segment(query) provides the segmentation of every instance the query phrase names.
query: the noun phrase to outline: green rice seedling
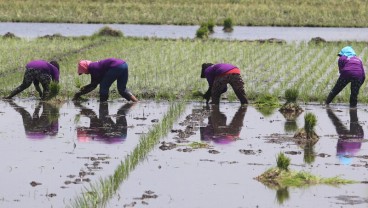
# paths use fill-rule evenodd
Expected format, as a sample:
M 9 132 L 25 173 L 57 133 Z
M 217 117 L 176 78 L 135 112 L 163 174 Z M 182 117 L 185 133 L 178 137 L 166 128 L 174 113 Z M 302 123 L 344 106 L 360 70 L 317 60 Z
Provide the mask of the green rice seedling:
M 223 30 L 226 32 L 232 32 L 233 30 L 233 23 L 234 25 L 232 18 L 228 17 L 230 18 L 227 18 L 225 19 L 223 24 L 224 26 Z
M 54 97 L 58 95 L 60 90 L 60 84 L 59 86 L 58 82 L 56 82 L 52 81 L 52 83 L 51 81 L 49 86 L 50 90 L 50 98 Z
M 268 93 L 265 93 L 260 95 L 256 98 L 255 105 L 263 107 L 276 107 L 280 106 L 280 105 L 279 101 L 277 97 L 272 95 Z
M 288 170 L 290 163 L 290 158 L 286 157 L 284 153 L 279 153 L 276 160 L 277 164 L 277 167 L 282 170 L 288 171 Z
M 196 37 L 199 38 L 204 39 L 208 38 L 209 34 L 210 33 L 208 29 L 207 24 L 202 24 L 204 25 L 201 25 L 199 29 L 196 32 Z
M 290 89 L 285 90 L 285 98 L 287 103 L 293 102 L 294 104 L 297 100 L 299 95 L 299 93 L 298 89 L 294 88 L 290 88 Z
M 215 24 L 214 20 L 210 19 L 207 23 L 207 27 L 210 33 L 214 33 L 214 30 Z
M 315 115 L 312 113 L 306 113 L 304 117 L 304 123 L 305 121 L 304 128 L 306 131 L 308 135 L 312 134 L 313 131 L 314 133 L 314 127 L 315 127 L 317 123 L 317 119 Z

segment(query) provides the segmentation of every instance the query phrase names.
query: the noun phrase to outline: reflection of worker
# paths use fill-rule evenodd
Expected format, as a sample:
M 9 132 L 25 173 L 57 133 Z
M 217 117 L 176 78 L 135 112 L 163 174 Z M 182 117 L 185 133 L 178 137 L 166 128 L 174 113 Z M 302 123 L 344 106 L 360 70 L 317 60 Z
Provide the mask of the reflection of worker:
M 364 138 L 364 131 L 361 125 L 359 124 L 357 114 L 357 109 L 350 109 L 349 114 L 350 112 L 350 130 L 348 130 L 335 114 L 334 114 L 332 110 L 328 108 L 327 111 L 329 117 L 332 121 L 334 125 L 339 136 L 339 139 L 337 145 L 337 155 L 342 163 L 347 164 L 351 163 L 351 158 L 348 156 L 353 156 L 360 150 L 361 146 L 362 139 Z
M 239 135 L 243 126 L 243 122 L 245 114 L 247 109 L 246 106 L 242 106 L 238 109 L 229 125 L 226 125 L 226 121 L 227 119 L 226 115 L 221 112 L 220 111 L 218 106 L 214 106 L 208 119 L 208 126 L 200 128 L 201 140 L 204 141 L 213 141 L 220 144 L 226 144 L 236 140 L 239 138 Z
M 26 109 L 17 105 L 17 104 L 10 100 L 9 103 L 17 112 L 21 114 L 25 131 L 27 138 L 34 139 L 42 139 L 48 136 L 56 136 L 58 132 L 58 128 L 59 108 L 50 104 L 46 102 L 40 102 L 38 103 L 32 116 Z M 39 114 L 42 106 L 42 112 L 40 116 Z
M 102 141 L 108 143 L 117 143 L 121 142 L 125 140 L 127 136 L 127 124 L 126 115 L 130 108 L 137 103 L 128 103 L 122 106 L 117 112 L 116 118 L 116 122 L 114 122 L 109 114 L 108 106 L 108 102 L 100 102 L 99 109 L 99 118 L 93 110 L 77 104 L 81 109 L 80 114 L 90 118 L 90 127 L 77 127 L 77 136 L 79 141 L 84 142 L 88 142 L 89 140 L 93 140 Z

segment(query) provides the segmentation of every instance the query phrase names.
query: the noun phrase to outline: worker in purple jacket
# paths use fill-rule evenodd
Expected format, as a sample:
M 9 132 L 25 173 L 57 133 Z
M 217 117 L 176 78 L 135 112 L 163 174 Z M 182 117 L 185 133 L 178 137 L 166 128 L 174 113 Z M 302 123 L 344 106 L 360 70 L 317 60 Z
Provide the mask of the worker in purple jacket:
M 50 91 L 49 86 L 52 81 L 59 82 L 59 65 L 57 61 L 52 61 L 48 62 L 44 60 L 35 60 L 30 62 L 26 65 L 26 69 L 23 80 L 22 84 L 16 88 L 11 92 L 9 96 L 5 97 L 5 99 L 10 99 L 14 96 L 26 89 L 33 83 L 40 96 L 43 101 L 49 98 Z M 43 93 L 39 85 L 41 82 Z
M 241 76 L 239 68 L 233 65 L 226 63 L 220 63 L 216 64 L 208 63 L 203 63 L 202 65 L 201 78 L 206 78 L 208 82 L 209 86 L 208 90 L 203 96 L 207 103 L 209 102 L 210 98 L 212 98 L 212 104 L 219 104 L 221 94 L 227 91 L 227 84 L 231 85 L 236 95 L 242 104 L 249 104 L 244 90 L 244 83 Z
M 360 88 L 364 82 L 365 78 L 365 72 L 363 66 L 362 61 L 357 57 L 355 52 L 351 46 L 345 46 L 338 54 L 339 57 L 338 62 L 339 71 L 340 75 L 335 85 L 329 94 L 325 102 L 328 105 L 334 98 L 347 84 L 351 83 L 350 103 L 350 107 L 357 107 L 357 99 L 359 92 Z
M 128 67 L 127 63 L 123 60 L 114 58 L 110 58 L 94 62 L 87 60 L 83 60 L 79 62 L 78 67 L 78 74 L 91 74 L 91 80 L 90 84 L 82 87 L 79 92 L 75 93 L 73 100 L 76 100 L 80 98 L 80 96 L 88 93 L 95 89 L 100 84 L 100 89 L 99 93 L 101 102 L 107 101 L 109 97 L 109 89 L 115 80 L 117 80 L 117 86 L 119 94 L 123 97 L 129 101 L 137 102 L 138 100 L 126 87 L 128 79 Z

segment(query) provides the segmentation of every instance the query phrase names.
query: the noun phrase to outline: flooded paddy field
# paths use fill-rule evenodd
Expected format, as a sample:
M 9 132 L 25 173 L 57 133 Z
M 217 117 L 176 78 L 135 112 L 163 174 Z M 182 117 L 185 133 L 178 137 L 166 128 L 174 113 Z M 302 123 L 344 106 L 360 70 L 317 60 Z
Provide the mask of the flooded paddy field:
M 252 106 L 245 108 L 235 104 L 228 103 L 220 105 L 220 109 L 212 108 L 208 112 L 202 104 L 195 103 L 190 105 L 169 136 L 162 141 L 136 169 L 126 182 L 122 184 L 118 193 L 114 199 L 110 201 L 109 207 L 273 207 L 367 207 L 368 200 L 367 196 L 368 188 L 366 184 L 360 183 L 350 185 L 334 186 L 321 185 L 299 188 L 292 188 L 272 189 L 253 179 L 269 168 L 276 166 L 276 157 L 279 152 L 284 152 L 291 160 L 291 170 L 304 170 L 323 177 L 331 177 L 338 176 L 359 181 L 364 181 L 368 180 L 367 169 L 367 157 L 368 151 L 366 141 L 367 137 L 363 133 L 367 131 L 367 115 L 366 106 L 350 112 L 348 106 L 341 105 L 333 106 L 329 110 L 319 105 L 309 105 L 303 106 L 304 112 L 312 112 L 317 116 L 318 122 L 316 130 L 321 139 L 311 148 L 302 148 L 291 140 L 296 129 L 304 126 L 303 114 L 294 120 L 287 120 L 277 109 L 272 113 L 266 116 Z M 208 146 L 195 145 L 195 141 L 208 144 Z
M 2 123 L 0 130 L 1 143 L 0 154 L 3 161 L 0 170 L 1 174 L 0 187 L 0 207 L 65 207 L 72 204 L 73 199 L 82 189 L 100 178 L 113 174 L 116 167 L 127 154 L 138 144 L 140 136 L 146 133 L 153 124 L 159 121 L 167 110 L 166 103 L 144 102 L 135 104 L 120 102 L 111 102 L 101 105 L 93 100 L 77 105 L 71 102 L 58 105 L 52 105 L 32 100 L 15 100 L 10 102 L 0 101 L 0 116 Z
M 207 106 L 203 103 L 192 102 L 187 104 L 185 111 L 176 122 L 167 136 L 162 138 L 122 183 L 116 193 L 108 202 L 106 207 L 308 207 L 312 206 L 325 207 L 367 207 L 368 201 L 367 170 L 368 166 L 367 131 L 368 106 L 361 105 L 353 111 L 346 105 L 334 104 L 327 108 L 320 105 L 301 105 L 305 112 L 294 118 L 282 114 L 276 109 L 265 111 L 254 106 L 242 106 L 238 103 L 221 103 L 219 107 Z M 93 100 L 81 103 L 66 102 L 58 105 L 41 103 L 35 100 L 23 100 L 17 99 L 13 101 L 0 101 L 0 116 L 2 123 L 0 130 L 1 144 L 0 155 L 3 160 L 0 172 L 2 178 L 0 184 L 0 207 L 65 207 L 73 205 L 73 200 L 83 191 L 100 179 L 113 174 L 115 169 L 138 144 L 141 136 L 146 134 L 156 123 L 160 123 L 169 106 L 168 102 L 143 102 L 132 104 L 120 101 L 115 101 L 102 104 Z M 276 155 L 281 152 L 285 153 L 291 160 L 290 169 L 307 171 L 322 177 L 332 177 L 336 176 L 361 182 L 349 185 L 332 186 L 320 185 L 299 188 L 284 187 L 280 189 L 265 186 L 254 178 L 276 165 Z M 294 133 L 304 125 L 304 115 L 307 111 L 317 115 L 316 132 L 320 138 L 314 146 L 303 147 L 297 144 L 293 138 Z

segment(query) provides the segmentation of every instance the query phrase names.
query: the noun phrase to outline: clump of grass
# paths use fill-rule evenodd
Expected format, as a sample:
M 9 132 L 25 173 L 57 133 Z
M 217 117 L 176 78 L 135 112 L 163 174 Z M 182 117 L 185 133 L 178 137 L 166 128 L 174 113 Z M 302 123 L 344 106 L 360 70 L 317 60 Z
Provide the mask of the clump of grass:
M 256 109 L 265 116 L 269 116 L 273 114 L 276 108 L 280 106 L 280 105 L 279 101 L 277 97 L 267 93 L 266 94 L 262 94 L 256 98 L 255 102 L 253 103 L 256 105 Z
M 314 131 L 314 127 L 315 127 L 317 123 L 317 119 L 315 115 L 312 113 L 306 113 L 304 117 L 305 124 L 304 125 L 304 129 L 306 130 L 307 134 L 312 134 Z
M 212 19 L 207 22 L 207 27 L 210 33 L 214 33 L 214 31 L 215 23 Z
M 52 98 L 58 95 L 60 90 L 60 85 L 56 82 L 52 81 L 52 83 L 51 81 L 49 86 L 50 90 L 50 98 Z
M 122 32 L 118 30 L 112 29 L 112 28 L 108 26 L 104 26 L 104 27 L 100 29 L 97 33 L 93 34 L 96 36 L 103 36 L 120 37 L 124 37 L 123 32 Z
M 279 111 L 283 113 L 292 113 L 296 114 L 296 117 L 300 115 L 301 112 L 303 112 L 303 109 L 297 104 L 297 100 L 299 96 L 299 92 L 298 89 L 294 88 L 290 88 L 290 89 L 285 90 L 285 95 L 286 103 L 281 107 Z
M 292 88 L 285 90 L 285 98 L 287 103 L 294 102 L 294 104 L 297 100 L 299 95 L 299 91 L 295 88 Z
M 196 37 L 199 38 L 204 39 L 208 38 L 208 37 L 210 33 L 210 32 L 206 23 L 202 24 L 201 24 L 200 28 L 196 31 Z
M 233 30 L 233 24 L 234 24 L 232 19 L 229 17 L 230 18 L 226 18 L 224 21 L 224 26 L 223 30 L 226 32 L 232 32 Z
M 306 113 L 304 117 L 304 123 L 305 121 L 304 128 L 299 129 L 295 134 L 294 137 L 295 140 L 296 138 L 298 145 L 299 145 L 304 148 L 307 145 L 314 145 L 319 139 L 318 135 L 315 133 L 314 128 L 316 125 L 317 121 L 316 116 L 312 113 Z
M 277 159 L 276 158 L 277 166 L 278 168 L 283 170 L 288 171 L 288 168 L 290 164 L 290 158 L 286 157 L 284 153 L 279 153 Z
M 260 107 L 266 107 L 264 106 L 271 107 L 276 107 L 280 106 L 280 105 L 279 101 L 277 97 L 267 93 L 266 94 L 262 94 L 256 98 L 255 105 L 259 106 Z

